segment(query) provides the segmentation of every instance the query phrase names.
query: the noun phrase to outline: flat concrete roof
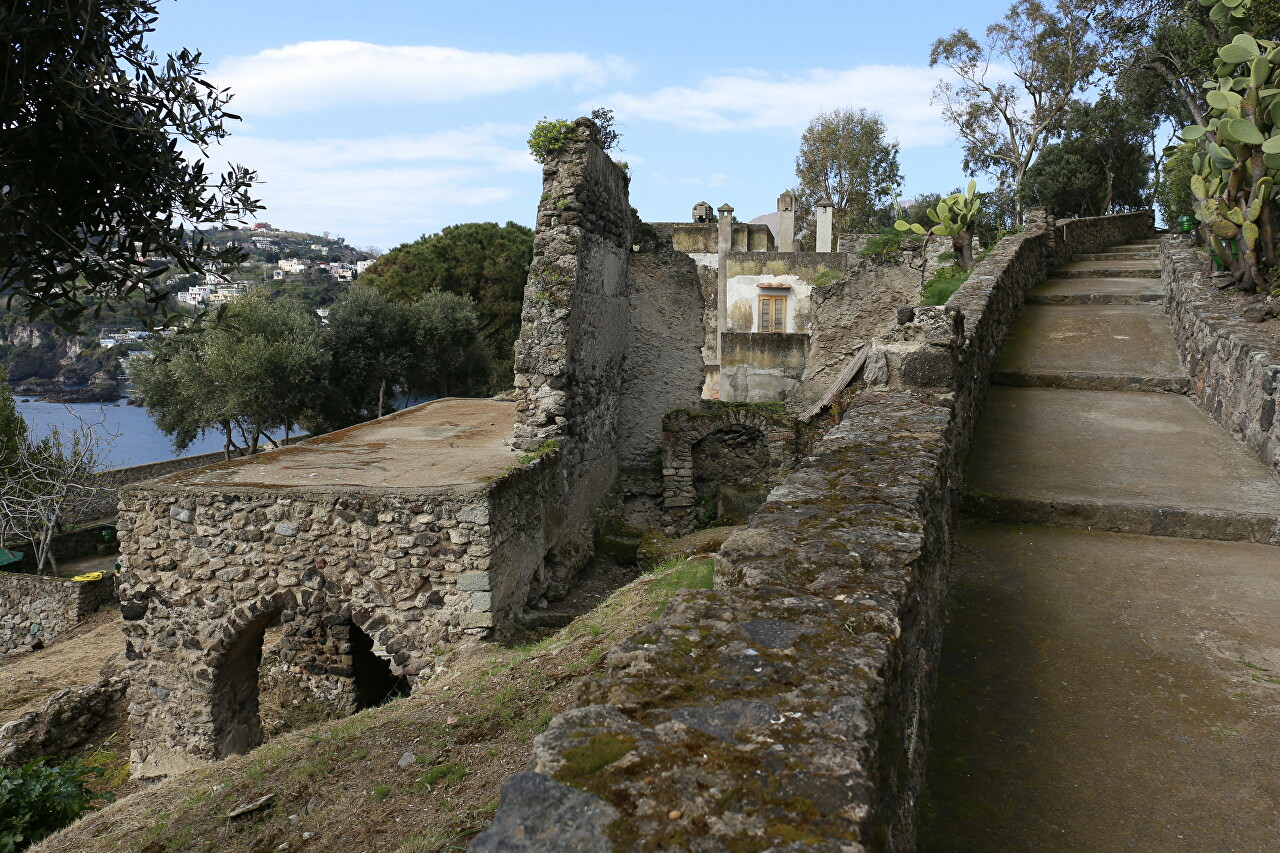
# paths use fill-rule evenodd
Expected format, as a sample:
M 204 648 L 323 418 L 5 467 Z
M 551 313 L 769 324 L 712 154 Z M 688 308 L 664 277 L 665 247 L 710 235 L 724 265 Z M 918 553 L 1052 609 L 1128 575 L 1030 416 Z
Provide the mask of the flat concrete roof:
M 485 399 L 446 398 L 423 404 L 379 419 L 265 453 L 175 474 L 157 481 L 169 485 L 208 487 L 248 487 L 267 488 L 312 487 L 423 489 L 482 483 L 500 476 L 517 464 L 523 453 L 511 447 L 516 404 Z

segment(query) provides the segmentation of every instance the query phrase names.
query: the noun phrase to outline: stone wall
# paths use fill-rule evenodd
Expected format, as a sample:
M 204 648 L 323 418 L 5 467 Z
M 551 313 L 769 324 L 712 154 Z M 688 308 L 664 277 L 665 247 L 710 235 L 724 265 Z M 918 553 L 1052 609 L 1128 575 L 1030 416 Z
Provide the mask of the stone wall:
M 411 681 L 434 670 L 439 645 L 475 640 L 511 623 L 526 601 L 564 584 L 570 574 L 546 565 L 564 508 L 556 453 L 548 453 L 490 483 L 425 490 L 389 489 L 339 494 L 315 488 L 202 488 L 164 480 L 127 487 L 121 500 L 121 601 L 125 625 L 134 774 L 144 777 L 167 775 L 202 761 L 242 752 L 258 743 L 257 676 L 263 630 L 278 621 L 283 624 L 280 661 L 300 692 L 338 715 L 356 710 L 359 673 L 352 671 L 352 627 L 368 635 L 392 674 Z
M 653 223 L 652 226 L 661 236 L 670 237 L 674 250 L 688 254 L 716 254 L 718 250 L 718 222 L 705 223 Z M 777 249 L 772 233 L 768 225 L 735 222 L 732 226 L 730 252 L 773 252 Z
M 591 554 L 592 516 L 615 481 L 618 469 L 617 446 L 624 362 L 630 345 L 629 261 L 633 243 L 633 219 L 627 191 L 627 176 L 600 147 L 595 123 L 580 118 L 566 147 L 543 165 L 544 188 L 538 214 L 533 258 L 524 297 L 521 332 L 515 348 L 516 419 L 513 445 L 526 451 L 556 445 L 560 456 L 562 527 L 553 562 L 571 572 L 581 566 Z
M 75 627 L 82 620 L 115 599 L 115 576 L 109 575 L 98 581 L 77 582 L 67 579 L 10 572 L 0 572 L 0 653 L 28 651 L 42 647 L 61 634 Z
M 905 263 L 877 263 L 863 259 L 839 280 L 813 290 L 810 297 L 811 315 L 809 342 L 800 387 L 790 400 L 793 409 L 804 410 L 821 400 L 829 387 L 846 365 L 850 357 L 863 343 L 888 333 L 896 322 L 897 309 L 901 306 L 917 304 L 920 300 L 922 273 Z
M 716 591 L 681 593 L 660 619 L 610 652 L 606 676 L 583 686 L 578 707 L 556 718 L 537 742 L 529 770 L 508 779 L 493 826 L 473 840 L 472 851 L 541 850 L 553 839 L 565 850 L 684 848 L 697 837 L 701 849 L 908 850 L 914 847 L 915 802 L 922 785 L 930 699 L 941 640 L 947 574 L 962 463 L 997 348 L 1029 289 L 1042 281 L 1060 249 L 1049 231 L 1033 223 L 1024 233 L 1005 238 L 944 307 L 918 308 L 880 343 L 870 373 L 882 386 L 856 396 L 837 425 L 717 556 Z M 1114 243 L 1133 239 L 1124 221 L 1114 221 Z
M 805 371 L 805 357 L 809 347 L 809 334 L 725 332 L 721 337 L 721 357 L 720 384 L 722 400 L 747 403 L 782 402 L 791 399 L 800 384 Z
M 645 465 L 661 445 L 663 416 L 669 411 L 694 405 L 700 399 L 705 370 L 702 352 L 705 304 L 696 265 L 688 255 L 673 250 L 658 240 L 631 254 L 629 267 L 630 337 L 623 370 L 622 405 L 618 425 L 617 450 L 621 466 Z
M 42 757 L 48 757 L 56 761 L 73 754 L 95 734 L 103 721 L 114 714 L 125 695 L 127 683 L 123 678 L 107 676 L 94 685 L 64 689 L 51 696 L 37 708 L 0 727 L 0 765 L 17 766 Z
M 1218 423 L 1250 447 L 1269 468 L 1280 475 L 1280 418 L 1276 418 L 1277 398 L 1280 393 L 1280 339 L 1275 331 L 1276 320 L 1263 324 L 1242 320 L 1237 305 L 1239 297 L 1234 291 L 1221 291 L 1213 284 L 1208 254 L 1192 246 L 1188 238 L 1172 236 L 1163 239 L 1160 250 L 1161 273 L 1166 292 L 1166 309 L 1171 315 L 1178 349 L 1198 402 Z
M 1054 253 L 1049 259 L 1051 267 L 1068 262 L 1073 254 L 1090 253 L 1112 246 L 1152 237 L 1154 233 L 1154 210 L 1143 210 L 1129 213 L 1106 216 L 1058 220 L 1053 223 L 1054 237 Z

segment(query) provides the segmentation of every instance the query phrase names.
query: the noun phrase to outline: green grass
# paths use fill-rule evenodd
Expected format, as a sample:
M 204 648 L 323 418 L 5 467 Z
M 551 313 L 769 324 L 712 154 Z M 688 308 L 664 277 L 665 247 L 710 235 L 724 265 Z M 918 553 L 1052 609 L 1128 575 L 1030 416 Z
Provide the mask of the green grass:
M 658 576 L 650 586 L 650 595 L 657 607 L 656 615 L 660 615 L 664 612 L 669 601 L 678 591 L 685 589 L 712 589 L 714 581 L 714 560 L 710 559 L 691 561 L 680 559 L 674 559 L 661 564 L 653 569 L 652 573 Z
M 958 265 L 951 265 L 937 270 L 932 277 L 924 286 L 922 293 L 921 305 L 930 306 L 943 305 L 950 297 L 968 278 L 968 272 Z

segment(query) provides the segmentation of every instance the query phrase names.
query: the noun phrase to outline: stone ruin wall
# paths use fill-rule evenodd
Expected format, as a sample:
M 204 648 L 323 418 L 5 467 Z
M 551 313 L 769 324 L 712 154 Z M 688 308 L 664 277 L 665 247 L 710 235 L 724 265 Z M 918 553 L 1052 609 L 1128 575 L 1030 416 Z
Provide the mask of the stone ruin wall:
M 1088 251 L 1150 235 L 1150 211 L 1088 222 L 1081 243 L 1063 245 L 1043 220 L 1003 240 L 945 306 L 917 308 L 886 336 L 867 372 L 876 385 L 855 396 L 838 424 L 717 556 L 716 590 L 681 592 L 661 617 L 609 653 L 607 675 L 582 687 L 577 707 L 557 717 L 537 740 L 528 770 L 508 778 L 494 823 L 469 848 L 477 853 L 570 849 L 684 848 L 696 837 L 706 849 L 905 850 L 914 847 L 915 807 L 922 785 L 930 703 L 941 640 L 949 556 L 959 497 L 960 472 L 997 350 L 1030 288 L 1041 282 L 1060 254 Z M 581 755 L 608 756 L 585 766 Z
M 353 629 L 366 633 L 392 675 L 412 682 L 433 672 L 441 647 L 505 633 L 529 600 L 564 593 L 563 582 L 545 570 L 543 558 L 563 523 L 558 462 L 550 453 L 517 468 L 493 483 L 419 491 L 387 489 L 359 494 L 300 488 L 188 487 L 165 481 L 128 487 L 121 503 L 121 600 L 125 626 L 134 773 L 143 777 L 167 775 L 199 762 L 245 751 L 261 739 L 256 700 L 262 631 L 270 624 L 281 621 L 280 664 L 270 677 L 323 713 L 336 717 L 358 710 L 359 673 L 353 669 Z
M 115 577 L 107 576 L 97 581 L 78 582 L 63 578 L 0 571 L 0 655 L 37 649 L 75 627 L 84 619 L 115 599 Z
M 354 489 L 340 492 L 293 487 L 183 486 L 183 475 L 124 488 L 120 505 L 121 595 L 126 631 L 134 773 L 141 777 L 168 775 L 203 761 L 243 752 L 263 737 L 256 707 L 262 631 L 277 619 L 283 623 L 276 679 L 335 715 L 356 709 L 359 673 L 353 670 L 355 632 L 366 634 L 393 674 L 411 680 L 431 672 L 440 646 L 503 634 L 531 601 L 565 595 L 576 571 L 591 554 L 594 513 L 615 482 L 619 441 L 633 457 L 661 431 L 661 418 L 670 405 L 696 403 L 702 368 L 697 345 L 682 345 L 688 319 L 671 311 L 696 305 L 698 294 L 693 262 L 669 249 L 632 243 L 634 226 L 623 172 L 600 150 L 593 125 L 583 119 L 566 149 L 543 169 L 546 184 L 516 355 L 518 399 L 514 442 L 534 458 L 492 483 L 436 489 Z M 641 376 L 624 392 L 631 370 Z M 620 417 L 629 429 L 620 439 Z
M 1187 238 L 1173 236 L 1163 239 L 1160 249 L 1161 272 L 1166 291 L 1165 309 L 1171 315 L 1178 349 L 1184 366 L 1193 383 L 1192 391 L 1201 407 L 1221 425 L 1249 447 L 1273 471 L 1280 475 L 1280 420 L 1277 416 L 1277 401 L 1280 396 L 1280 339 L 1266 326 L 1243 319 L 1232 295 L 1222 292 L 1213 284 L 1207 254 L 1193 247 Z
M 243 750 L 236 728 L 247 725 L 247 745 L 258 741 L 256 698 L 230 695 L 244 688 L 255 694 L 260 649 L 238 649 L 241 643 L 259 641 L 263 629 L 278 618 L 285 623 L 280 655 L 300 693 L 343 713 L 355 709 L 349 640 L 339 629 L 353 623 L 374 640 L 374 652 L 387 659 L 394 674 L 413 677 L 433 669 L 435 645 L 487 634 L 495 622 L 490 568 L 503 542 L 490 525 L 488 491 L 410 494 L 350 495 L 310 493 L 305 489 L 212 491 L 158 483 L 127 488 L 121 500 L 121 601 L 125 624 L 134 773 L 141 776 L 164 775 L 186 767 L 192 759 L 215 759 Z M 234 698 L 254 704 L 243 711 L 225 708 Z

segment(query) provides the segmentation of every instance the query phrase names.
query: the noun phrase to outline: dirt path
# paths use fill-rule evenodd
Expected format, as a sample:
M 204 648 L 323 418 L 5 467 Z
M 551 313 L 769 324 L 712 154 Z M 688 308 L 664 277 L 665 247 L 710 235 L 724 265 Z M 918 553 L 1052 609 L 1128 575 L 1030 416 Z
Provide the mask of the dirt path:
M 115 655 L 123 652 L 123 637 L 118 609 L 110 608 L 95 615 L 45 649 L 29 654 L 0 660 L 0 725 L 14 719 L 48 696 L 64 688 L 94 683 L 99 679 L 101 669 Z

